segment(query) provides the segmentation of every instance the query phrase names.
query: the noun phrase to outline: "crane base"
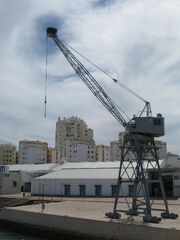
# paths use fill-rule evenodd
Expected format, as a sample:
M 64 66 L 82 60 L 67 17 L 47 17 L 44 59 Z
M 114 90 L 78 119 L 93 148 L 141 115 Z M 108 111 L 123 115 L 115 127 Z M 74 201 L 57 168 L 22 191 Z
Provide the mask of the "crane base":
M 149 223 L 159 223 L 161 220 L 161 218 L 154 216 L 150 217 L 152 216 L 144 216 L 143 219 L 144 222 Z
M 139 215 L 139 212 L 137 210 L 133 210 L 131 209 L 127 211 L 126 210 L 126 215 L 135 216 Z
M 178 218 L 178 214 L 173 213 L 163 212 L 162 214 L 161 212 L 161 217 L 167 219 L 177 219 Z
M 109 218 L 116 219 L 120 219 L 121 217 L 121 213 L 120 215 L 117 211 L 116 213 L 111 212 L 107 212 L 106 214 L 105 212 L 105 216 Z

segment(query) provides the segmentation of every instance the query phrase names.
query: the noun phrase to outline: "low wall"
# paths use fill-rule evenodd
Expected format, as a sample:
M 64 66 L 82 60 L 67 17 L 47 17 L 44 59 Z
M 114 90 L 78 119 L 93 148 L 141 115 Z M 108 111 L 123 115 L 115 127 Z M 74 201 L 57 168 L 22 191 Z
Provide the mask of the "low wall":
M 104 221 L 94 220 L 64 216 L 54 215 L 37 212 L 31 212 L 13 209 L 7 208 L 0 211 L 0 221 L 4 220 L 9 222 L 20 223 L 23 225 L 32 227 L 37 228 L 41 230 L 45 230 L 57 234 L 68 232 L 70 234 L 86 238 L 96 239 L 113 240 L 162 240 L 166 239 L 171 240 L 180 240 L 180 231 L 176 230 L 150 226 L 139 224 L 127 223 L 123 223 L 108 221 Z

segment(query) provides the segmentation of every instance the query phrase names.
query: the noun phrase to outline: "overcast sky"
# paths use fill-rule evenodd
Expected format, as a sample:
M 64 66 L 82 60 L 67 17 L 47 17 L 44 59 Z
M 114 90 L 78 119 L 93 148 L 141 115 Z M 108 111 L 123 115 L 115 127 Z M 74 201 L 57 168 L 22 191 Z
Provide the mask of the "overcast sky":
M 180 0 L 174 0 L 64 0 L 33 0 L 29 1 L 23 0 L 0 0 L 0 27 L 1 31 L 0 40 L 0 143 L 12 143 L 18 145 L 19 140 L 25 139 L 46 141 L 54 147 L 55 131 L 55 126 L 58 116 L 63 117 L 77 116 L 85 120 L 89 128 L 93 129 L 96 143 L 108 144 L 111 140 L 118 140 L 118 132 L 123 131 L 121 126 L 92 94 L 82 81 L 75 76 L 72 69 L 50 38 L 49 42 L 47 102 L 47 117 L 44 118 L 45 51 L 46 43 L 46 27 L 53 26 L 58 28 L 58 36 L 114 77 L 118 79 L 151 103 L 153 114 L 160 113 L 165 117 L 166 135 L 161 139 L 168 142 L 168 151 L 180 153 L 179 143 L 180 135 L 180 29 Z M 107 92 L 131 118 L 135 114 L 143 108 L 143 103 L 117 86 L 110 80 L 87 63 L 88 68 Z

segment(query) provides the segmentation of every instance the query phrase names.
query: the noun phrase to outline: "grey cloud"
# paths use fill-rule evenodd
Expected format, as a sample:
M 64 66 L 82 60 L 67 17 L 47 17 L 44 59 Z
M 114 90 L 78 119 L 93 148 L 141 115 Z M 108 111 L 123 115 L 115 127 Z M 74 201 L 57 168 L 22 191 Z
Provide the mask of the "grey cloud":
M 100 7 L 106 7 L 115 3 L 115 0 L 96 0 L 92 2 L 92 6 L 95 8 Z

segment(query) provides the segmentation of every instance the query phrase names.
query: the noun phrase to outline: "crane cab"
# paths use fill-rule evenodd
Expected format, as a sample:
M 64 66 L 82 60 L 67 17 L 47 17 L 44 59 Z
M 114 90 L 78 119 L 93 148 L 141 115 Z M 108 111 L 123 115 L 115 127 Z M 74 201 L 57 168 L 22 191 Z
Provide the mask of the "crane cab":
M 156 115 L 158 116 L 156 117 L 151 117 L 153 116 L 145 117 L 133 117 L 133 118 L 129 123 L 126 128 L 129 133 L 136 133 L 144 135 L 148 135 L 154 137 L 160 137 L 165 135 L 164 126 L 164 119 L 160 113 Z

